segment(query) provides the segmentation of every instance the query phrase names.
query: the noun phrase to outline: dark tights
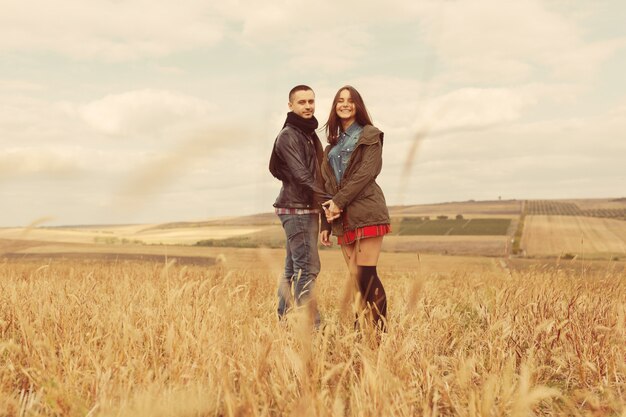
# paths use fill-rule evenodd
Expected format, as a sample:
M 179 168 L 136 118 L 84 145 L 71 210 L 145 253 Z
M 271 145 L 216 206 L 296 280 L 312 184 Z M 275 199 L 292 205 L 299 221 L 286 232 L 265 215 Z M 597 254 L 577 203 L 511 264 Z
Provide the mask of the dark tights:
M 370 316 L 372 323 L 382 331 L 386 331 L 387 302 L 384 288 L 377 274 L 376 266 L 358 266 L 357 285 L 366 309 L 366 313 Z

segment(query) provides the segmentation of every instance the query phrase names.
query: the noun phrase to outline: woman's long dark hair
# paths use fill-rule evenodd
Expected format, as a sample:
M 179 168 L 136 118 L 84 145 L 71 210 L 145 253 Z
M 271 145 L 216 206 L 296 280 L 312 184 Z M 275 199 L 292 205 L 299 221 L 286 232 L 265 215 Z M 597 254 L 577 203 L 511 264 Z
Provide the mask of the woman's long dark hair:
M 324 126 L 327 136 L 328 142 L 333 146 L 337 143 L 339 135 L 342 131 L 341 119 L 337 116 L 336 107 L 340 95 L 343 90 L 347 90 L 350 92 L 351 98 L 355 106 L 355 121 L 362 126 L 373 124 L 360 93 L 353 87 L 349 85 L 347 85 L 340 88 L 337 92 L 333 100 L 328 120 Z

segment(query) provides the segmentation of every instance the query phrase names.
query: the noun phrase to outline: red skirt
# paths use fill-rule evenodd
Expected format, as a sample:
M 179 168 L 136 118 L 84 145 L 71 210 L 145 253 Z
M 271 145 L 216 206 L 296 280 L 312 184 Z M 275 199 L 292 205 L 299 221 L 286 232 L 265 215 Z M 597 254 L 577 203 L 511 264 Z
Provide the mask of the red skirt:
M 373 225 L 361 227 L 356 229 L 350 230 L 344 232 L 343 236 L 337 236 L 337 243 L 340 245 L 348 245 L 353 243 L 358 240 L 366 238 L 373 237 L 383 236 L 391 232 L 391 228 L 390 224 L 380 224 L 378 225 Z

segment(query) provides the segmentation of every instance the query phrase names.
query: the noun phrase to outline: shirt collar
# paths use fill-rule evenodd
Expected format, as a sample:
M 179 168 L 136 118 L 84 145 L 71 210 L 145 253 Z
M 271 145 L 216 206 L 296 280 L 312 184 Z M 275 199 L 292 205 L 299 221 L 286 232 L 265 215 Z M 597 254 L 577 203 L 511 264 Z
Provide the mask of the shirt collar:
M 359 132 L 364 128 L 356 121 L 352 123 L 344 133 L 347 135 L 352 135 L 356 133 L 357 132 Z

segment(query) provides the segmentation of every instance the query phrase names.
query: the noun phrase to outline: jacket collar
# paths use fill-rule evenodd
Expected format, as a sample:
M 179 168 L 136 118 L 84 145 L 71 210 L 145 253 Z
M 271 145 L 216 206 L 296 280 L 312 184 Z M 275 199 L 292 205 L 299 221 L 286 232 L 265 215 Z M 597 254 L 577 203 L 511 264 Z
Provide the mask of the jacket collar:
M 362 145 L 372 145 L 380 141 L 382 147 L 383 142 L 384 133 L 377 128 L 371 125 L 365 125 L 356 146 Z M 326 158 L 332 146 L 329 145 L 325 147 L 324 153 Z
M 362 134 L 357 143 L 357 146 L 361 144 L 368 145 L 372 145 L 379 141 L 380 141 L 382 146 L 383 141 L 384 133 L 377 128 L 371 125 L 364 126 Z

